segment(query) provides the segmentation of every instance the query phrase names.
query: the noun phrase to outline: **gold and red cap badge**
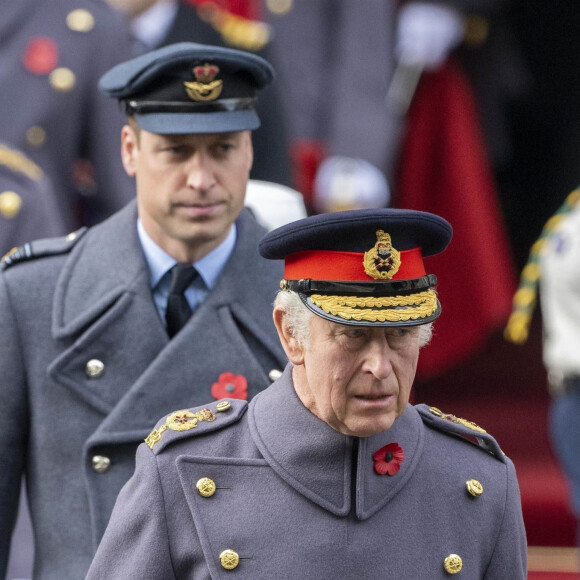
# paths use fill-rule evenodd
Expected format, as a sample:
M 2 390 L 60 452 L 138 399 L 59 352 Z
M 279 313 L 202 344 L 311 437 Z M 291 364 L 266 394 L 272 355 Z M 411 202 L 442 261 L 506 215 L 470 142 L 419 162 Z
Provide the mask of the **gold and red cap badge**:
M 434 289 L 437 281 L 435 275 L 426 273 L 423 257 L 442 252 L 451 240 L 452 230 L 448 221 L 433 214 L 417 211 L 386 208 L 382 209 L 359 210 L 317 215 L 290 223 L 267 234 L 260 243 L 260 253 L 268 259 L 285 259 L 285 268 L 281 288 L 297 292 L 306 306 L 317 315 L 342 324 L 388 326 L 406 326 L 423 324 L 435 320 L 442 310 Z
M 270 64 L 257 55 L 229 48 L 185 42 L 163 47 L 118 65 L 106 73 L 99 81 L 99 89 L 108 96 L 119 99 L 125 112 L 134 117 L 141 128 L 154 133 L 165 134 L 189 134 L 231 132 L 256 129 L 261 125 L 255 109 L 258 91 L 273 81 L 274 72 Z

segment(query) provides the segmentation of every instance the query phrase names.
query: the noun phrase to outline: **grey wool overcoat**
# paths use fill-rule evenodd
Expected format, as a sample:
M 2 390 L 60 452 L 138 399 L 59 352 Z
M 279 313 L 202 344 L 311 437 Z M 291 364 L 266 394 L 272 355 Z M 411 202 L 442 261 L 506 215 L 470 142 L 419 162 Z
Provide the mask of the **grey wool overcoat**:
M 135 474 L 120 494 L 106 532 L 86 580 L 122 580 L 141 577 L 149 580 L 206 579 L 433 580 L 449 578 L 455 572 L 461 580 L 523 580 L 526 576 L 526 540 L 514 464 L 504 456 L 495 440 L 472 424 L 424 405 L 409 406 L 389 430 L 363 439 L 341 435 L 308 411 L 295 394 L 289 364 L 282 377 L 250 402 L 226 401 L 168 416 L 157 424 L 158 442 L 139 447 Z M 397 444 L 404 454 L 397 473 L 381 475 L 374 458 L 385 446 Z M 480 446 L 465 440 L 479 437 Z
M 263 260 L 256 249 L 264 230 L 246 209 L 237 219 L 237 244 L 216 285 L 180 333 L 170 341 L 155 306 L 149 287 L 149 272 L 137 237 L 136 204 L 132 203 L 103 223 L 70 237 L 32 242 L 6 261 L 0 274 L 0 359 L 2 391 L 0 426 L 6 444 L 0 452 L 0 530 L 0 577 L 3 575 L 23 471 L 26 475 L 30 509 L 36 537 L 35 579 L 76 580 L 84 577 L 104 531 L 118 492 L 134 471 L 136 446 L 148 435 L 160 415 L 181 407 L 186 408 L 211 400 L 212 385 L 218 384 L 218 392 L 227 392 L 229 376 L 237 389 L 246 382 L 248 399 L 270 384 L 269 371 L 283 369 L 286 361 L 272 319 L 272 302 L 282 274 L 282 263 Z

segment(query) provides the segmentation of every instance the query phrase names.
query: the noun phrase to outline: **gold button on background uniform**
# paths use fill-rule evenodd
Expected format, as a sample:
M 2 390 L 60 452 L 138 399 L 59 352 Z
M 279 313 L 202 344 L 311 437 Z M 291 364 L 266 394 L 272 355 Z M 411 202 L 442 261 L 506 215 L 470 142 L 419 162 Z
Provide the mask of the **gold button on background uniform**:
M 216 485 L 214 481 L 209 478 L 206 477 L 199 479 L 196 485 L 196 488 L 199 494 L 203 497 L 208 498 L 214 495 L 216 490 Z
M 227 570 L 233 570 L 238 566 L 239 562 L 239 555 L 234 551 L 229 549 L 225 549 L 219 556 L 222 567 Z
M 105 456 L 95 455 L 92 459 L 92 466 L 95 471 L 99 473 L 104 473 L 109 469 L 111 462 L 109 458 Z
M 94 17 L 88 10 L 82 9 L 77 9 L 72 11 L 67 15 L 66 22 L 69 29 L 78 32 L 88 32 L 94 28 Z
M 219 412 L 224 412 L 228 411 L 231 407 L 231 403 L 228 401 L 219 401 L 216 407 L 216 411 Z
M 31 126 L 26 132 L 26 139 L 29 145 L 36 147 L 40 147 L 45 143 L 46 139 L 46 132 L 42 127 L 38 126 Z
M 447 573 L 452 574 L 456 574 L 460 572 L 462 568 L 462 559 L 459 555 L 455 554 L 451 554 L 445 558 L 444 563 L 444 567 Z
M 276 380 L 282 375 L 282 371 L 281 371 L 277 369 L 272 369 L 269 373 L 269 378 L 272 382 Z
M 0 194 L 0 215 L 8 219 L 11 219 L 17 216 L 22 206 L 22 199 L 16 192 L 12 191 L 5 191 Z
M 86 367 L 85 369 L 86 373 L 89 378 L 97 378 L 103 374 L 105 366 L 103 362 L 97 359 L 91 359 L 86 363 Z
M 469 479 L 471 480 L 466 481 L 466 486 L 467 490 L 472 497 L 477 497 L 481 496 L 483 492 L 483 488 L 482 484 L 478 481 L 474 479 Z
M 70 69 L 63 67 L 54 70 L 50 73 L 49 78 L 50 85 L 58 92 L 68 92 L 72 90 L 76 83 L 76 78 L 74 73 Z

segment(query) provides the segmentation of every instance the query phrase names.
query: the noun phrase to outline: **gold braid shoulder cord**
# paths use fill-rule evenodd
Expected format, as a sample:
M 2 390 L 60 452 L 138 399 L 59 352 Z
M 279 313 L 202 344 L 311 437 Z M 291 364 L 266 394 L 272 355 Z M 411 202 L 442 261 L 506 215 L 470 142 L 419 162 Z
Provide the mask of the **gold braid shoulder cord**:
M 539 260 L 547 240 L 561 221 L 580 201 L 580 188 L 577 188 L 568 195 L 564 203 L 546 223 L 537 241 L 532 245 L 527 263 L 522 271 L 518 288 L 513 298 L 513 309 L 504 332 L 504 337 L 507 341 L 519 344 L 525 343 L 528 337 L 530 325 L 534 310 L 537 303 L 537 296 L 539 279 L 541 274 Z

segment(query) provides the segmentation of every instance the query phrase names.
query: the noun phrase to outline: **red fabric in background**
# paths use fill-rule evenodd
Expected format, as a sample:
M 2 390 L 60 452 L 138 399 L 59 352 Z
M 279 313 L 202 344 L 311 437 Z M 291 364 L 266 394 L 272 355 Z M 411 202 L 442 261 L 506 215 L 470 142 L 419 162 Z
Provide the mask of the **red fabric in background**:
M 438 276 L 438 291 L 442 305 L 442 314 L 436 322 L 433 342 L 421 351 L 417 376 L 425 378 L 444 372 L 481 347 L 490 332 L 505 323 L 511 310 L 511 301 L 516 288 L 516 275 L 495 187 L 484 144 L 473 95 L 466 77 L 457 64 L 450 62 L 436 72 L 423 74 L 408 113 L 406 134 L 402 144 L 395 190 L 398 207 L 429 211 L 444 217 L 453 225 L 454 233 L 451 243 L 443 254 L 425 259 L 426 270 Z
M 213 5 L 222 10 L 225 10 L 230 13 L 251 20 L 259 21 L 261 18 L 261 11 L 260 0 L 182 0 L 194 5 L 201 5 L 205 4 L 209 5 Z

